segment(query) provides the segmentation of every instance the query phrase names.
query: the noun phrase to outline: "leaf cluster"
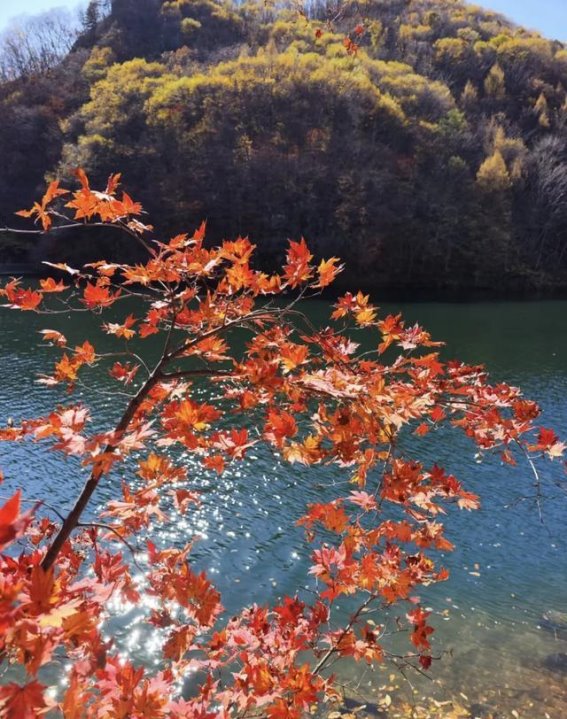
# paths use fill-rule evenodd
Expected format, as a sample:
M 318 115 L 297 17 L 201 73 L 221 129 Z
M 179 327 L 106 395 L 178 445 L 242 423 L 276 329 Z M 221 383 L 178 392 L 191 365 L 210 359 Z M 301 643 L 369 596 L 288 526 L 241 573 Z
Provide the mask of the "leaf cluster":
M 161 719 L 246 717 L 252 714 L 278 719 L 299 719 L 313 704 L 336 696 L 331 668 L 340 657 L 372 664 L 390 659 L 425 670 L 432 664 L 432 626 L 419 598 L 424 587 L 448 578 L 435 553 L 452 549 L 441 519 L 451 504 L 471 511 L 480 500 L 439 465 L 427 465 L 403 453 L 399 441 L 402 430 L 423 436 L 442 427 L 465 433 L 481 452 L 498 452 L 510 465 L 523 455 L 540 483 L 534 460 L 561 458 L 565 446 L 551 429 L 534 427 L 540 409 L 513 386 L 492 384 L 484 368 L 441 359 L 438 343 L 422 327 L 407 325 L 400 315 L 382 317 L 367 295 L 347 293 L 337 300 L 327 327 L 315 328 L 302 313 L 300 301 L 330 285 L 343 267 L 335 257 L 317 262 L 304 239 L 289 242 L 281 270 L 270 275 L 254 267 L 255 246 L 243 236 L 211 247 L 205 243 L 206 227 L 165 240 L 152 240 L 142 206 L 119 188 L 120 176 L 112 175 L 103 190 L 95 190 L 81 169 L 78 189 L 69 190 L 54 182 L 26 215 L 51 232 L 66 225 L 102 226 L 120 231 L 145 251 L 144 261 L 130 264 L 101 260 L 76 269 L 64 263 L 53 265 L 67 280 L 46 279 L 35 290 L 12 278 L 0 290 L 6 308 L 49 315 L 59 311 L 89 312 L 101 320 L 101 330 L 116 341 L 116 352 L 101 351 L 87 338 L 73 348 L 61 332 L 45 329 L 42 334 L 58 356 L 42 384 L 67 388 L 70 400 L 45 415 L 0 428 L 0 442 L 43 442 L 64 457 L 74 456 L 89 473 L 68 515 L 46 505 L 22 511 L 19 490 L 0 508 L 0 660 L 18 665 L 27 678 L 0 688 L 0 712 L 11 719 L 57 712 L 66 719 L 143 717 Z M 154 543 L 154 530 L 191 510 L 200 499 L 184 464 L 171 458 L 176 446 L 219 475 L 261 441 L 286 462 L 337 469 L 346 479 L 331 502 L 309 504 L 299 521 L 312 548 L 310 573 L 316 581 L 312 596 L 287 596 L 274 607 L 251 606 L 228 618 L 211 578 L 195 569 L 192 542 L 181 548 Z M 136 666 L 103 631 L 111 598 L 138 605 L 143 595 L 151 598 L 140 621 L 160 634 L 161 663 L 158 668 Z M 117 425 L 94 431 L 89 405 L 72 397 L 76 386 L 88 386 L 89 368 L 106 368 L 125 404 Z M 123 482 L 121 495 L 108 501 L 95 521 L 85 521 L 84 513 L 101 482 L 134 461 L 138 482 Z M 67 671 L 64 693 L 54 696 L 39 672 L 64 658 Z M 388 646 L 388 633 L 405 631 L 409 640 L 407 654 L 394 656 Z M 337 599 L 351 597 L 357 608 L 346 623 L 337 624 Z M 132 296 L 137 310 L 108 322 L 106 312 Z M 236 331 L 248 336 L 244 354 L 233 352 L 231 339 Z M 162 346 L 153 363 L 143 348 L 150 336 Z M 361 352 L 355 338 L 362 331 L 374 341 L 371 352 Z M 197 677 L 193 694 L 183 696 L 180 686 L 188 673 Z M 400 612 L 392 627 L 385 620 L 387 609 Z M 368 612 L 380 612 L 383 623 L 368 622 Z M 210 399 L 203 401 L 202 386 L 211 387 Z

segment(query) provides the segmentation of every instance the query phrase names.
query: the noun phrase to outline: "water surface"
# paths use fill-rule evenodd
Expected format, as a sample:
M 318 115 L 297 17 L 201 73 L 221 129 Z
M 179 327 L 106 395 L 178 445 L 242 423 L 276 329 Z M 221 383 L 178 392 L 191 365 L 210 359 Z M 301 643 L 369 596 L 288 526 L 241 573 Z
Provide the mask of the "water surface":
M 373 672 L 343 667 L 343 678 L 355 684 L 364 698 L 390 693 L 397 700 L 458 697 L 464 707 L 479 704 L 497 708 L 507 717 L 514 708 L 524 717 L 567 717 L 567 678 L 548 657 L 567 652 L 567 643 L 538 627 L 542 612 L 551 609 L 567 612 L 567 495 L 563 482 L 567 477 L 558 462 L 541 470 L 547 487 L 543 505 L 543 525 L 533 502 L 533 478 L 527 466 L 510 469 L 495 458 L 479 462 L 471 442 L 452 432 L 414 443 L 411 451 L 428 465 L 436 461 L 482 497 L 482 510 L 472 513 L 451 512 L 447 518 L 448 534 L 457 550 L 443 559 L 451 571 L 450 582 L 422 591 L 422 599 L 435 611 L 435 652 L 444 657 L 432 668 L 430 680 L 414 675 L 410 684 L 387 668 Z M 160 529 L 160 541 L 182 543 L 196 532 L 202 536 L 195 551 L 195 562 L 208 570 L 223 595 L 223 602 L 230 613 L 251 602 L 270 603 L 306 584 L 309 552 L 302 533 L 294 524 L 308 502 L 332 499 L 344 478 L 338 470 L 282 465 L 276 456 L 257 445 L 246 462 L 233 466 L 219 479 L 187 458 L 193 485 L 202 492 L 203 505 L 173 527 Z M 521 387 L 544 408 L 543 424 L 567 436 L 567 301 L 453 304 L 429 303 L 382 306 L 383 313 L 402 311 L 408 321 L 420 321 L 436 339 L 446 340 L 445 356 L 486 364 L 495 378 Z M 44 317 L 3 310 L 0 315 L 0 422 L 39 415 L 66 396 L 36 384 L 34 378 L 49 367 L 50 350 L 42 346 L 37 330 L 46 327 L 62 330 L 74 344 L 90 337 L 99 351 L 111 346 L 110 340 L 96 333 L 96 322 L 88 315 Z M 0 444 L 0 466 L 7 475 L 3 495 L 20 485 L 27 497 L 47 498 L 61 509 L 71 504 L 85 476 L 76 463 L 35 444 Z M 102 428 L 112 425 L 125 402 L 103 370 L 95 368 L 89 375 L 89 390 L 78 388 Z M 122 640 L 126 650 L 152 661 L 154 649 L 135 628 L 135 612 L 118 617 L 111 628 Z M 98 506 L 117 494 L 120 475 L 102 485 L 95 499 Z M 330 305 L 312 301 L 306 309 L 315 321 L 324 323 Z

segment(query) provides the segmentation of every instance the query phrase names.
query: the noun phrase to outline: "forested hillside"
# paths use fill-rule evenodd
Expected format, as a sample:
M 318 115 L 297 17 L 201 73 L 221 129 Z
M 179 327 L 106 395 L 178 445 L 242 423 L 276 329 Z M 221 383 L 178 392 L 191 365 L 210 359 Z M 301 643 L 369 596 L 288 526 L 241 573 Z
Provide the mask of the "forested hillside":
M 207 218 L 210 240 L 246 233 L 258 245 L 264 264 L 276 263 L 287 238 L 303 235 L 322 253 L 341 255 L 350 270 L 342 282 L 373 290 L 404 289 L 414 293 L 459 290 L 525 291 L 567 289 L 567 47 L 512 24 L 498 14 L 455 0 L 363 0 L 345 4 L 313 3 L 303 8 L 261 1 L 238 4 L 208 0 L 115 0 L 111 3 L 91 1 L 71 53 L 40 68 L 4 69 L 0 95 L 0 220 L 13 225 L 12 212 L 30 205 L 48 176 L 68 176 L 80 165 L 102 183 L 111 172 L 122 171 L 124 184 L 168 231 L 188 230 Z M 75 234 L 48 240 L 9 235 L 0 239 L 3 257 L 79 259 L 121 253 L 113 238 Z

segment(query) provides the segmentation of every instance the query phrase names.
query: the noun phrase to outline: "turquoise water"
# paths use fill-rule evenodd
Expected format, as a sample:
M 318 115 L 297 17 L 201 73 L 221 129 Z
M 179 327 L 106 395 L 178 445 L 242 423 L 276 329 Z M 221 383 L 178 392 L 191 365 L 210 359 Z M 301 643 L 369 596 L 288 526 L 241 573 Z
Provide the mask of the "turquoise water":
M 427 463 L 438 462 L 484 500 L 480 512 L 451 512 L 447 518 L 448 534 L 457 550 L 443 559 L 451 571 L 450 581 L 422 592 L 422 600 L 435 611 L 435 652 L 444 657 L 433 665 L 430 679 L 412 676 L 412 686 L 389 668 L 372 672 L 346 666 L 342 670 L 343 680 L 354 684 L 366 699 L 389 692 L 395 699 L 420 701 L 423 693 L 441 700 L 456 696 L 465 707 L 477 703 L 499 708 L 506 717 L 513 708 L 523 717 L 567 717 L 567 675 L 549 661 L 550 655 L 567 653 L 567 642 L 537 627 L 544 610 L 567 611 L 567 485 L 561 484 L 567 477 L 559 463 L 542 468 L 545 490 L 542 525 L 533 501 L 533 478 L 527 466 L 503 467 L 497 459 L 476 461 L 474 447 L 460 435 L 451 432 L 414 442 L 411 451 Z M 223 595 L 223 602 L 229 613 L 250 602 L 270 603 L 306 584 L 309 552 L 301 530 L 293 526 L 307 502 L 331 500 L 342 477 L 337 471 L 282 465 L 277 457 L 257 445 L 246 462 L 231 467 L 220 479 L 186 458 L 194 486 L 201 491 L 203 505 L 174 526 L 158 530 L 162 541 L 179 543 L 198 533 L 202 537 L 195 550 L 195 562 L 208 570 Z M 446 340 L 445 355 L 486 364 L 495 378 L 518 385 L 544 408 L 542 423 L 567 436 L 567 302 L 447 304 L 428 303 L 382 306 L 383 313 L 402 311 L 408 321 L 420 321 L 436 339 Z M 43 317 L 4 310 L 0 313 L 0 423 L 40 414 L 65 397 L 34 382 L 35 375 L 48 369 L 51 354 L 35 331 L 45 327 L 63 330 L 72 343 L 90 337 L 100 352 L 111 342 L 96 333 L 96 323 L 88 315 Z M 7 477 L 2 495 L 21 485 L 28 498 L 46 498 L 61 509 L 72 502 L 85 475 L 75 463 L 36 445 L 0 444 L 0 466 Z M 89 389 L 78 388 L 78 395 L 92 407 L 100 427 L 110 427 L 126 401 L 103 371 L 96 368 L 89 374 Z M 151 661 L 156 649 L 137 625 L 136 613 L 119 607 L 111 628 L 126 650 Z M 100 487 L 95 505 L 117 495 L 120 475 Z M 306 311 L 320 323 L 330 308 L 325 302 L 311 302 Z

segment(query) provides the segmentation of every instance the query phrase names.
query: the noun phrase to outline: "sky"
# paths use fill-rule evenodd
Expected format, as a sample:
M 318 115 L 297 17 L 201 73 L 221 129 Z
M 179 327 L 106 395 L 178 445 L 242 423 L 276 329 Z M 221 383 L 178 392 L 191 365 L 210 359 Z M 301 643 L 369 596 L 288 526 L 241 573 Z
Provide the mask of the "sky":
M 51 0 L 0 0 L 0 31 L 3 30 L 11 19 L 23 14 L 28 14 L 32 15 L 46 11 L 56 7 L 61 7 L 72 10 L 80 6 L 86 5 L 88 0 Z
M 550 38 L 567 41 L 567 0 L 476 0 L 476 4 L 482 5 L 504 14 L 517 23 L 539 31 Z M 4 28 L 10 19 L 15 16 L 24 13 L 34 14 L 56 7 L 74 8 L 85 3 L 77 0 L 0 0 L 0 31 Z
M 481 5 L 504 14 L 518 24 L 538 31 L 552 39 L 567 41 L 567 0 L 476 0 L 475 4 Z

